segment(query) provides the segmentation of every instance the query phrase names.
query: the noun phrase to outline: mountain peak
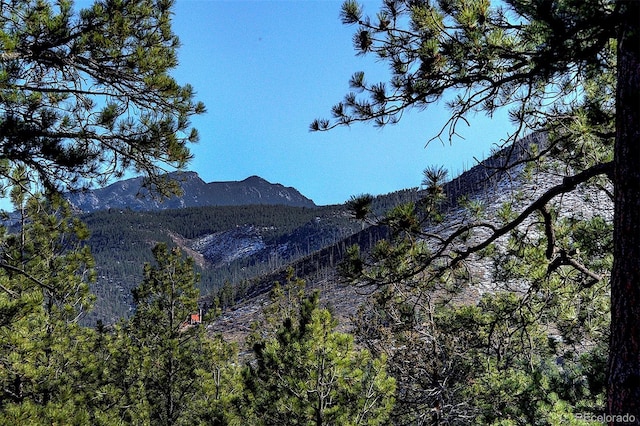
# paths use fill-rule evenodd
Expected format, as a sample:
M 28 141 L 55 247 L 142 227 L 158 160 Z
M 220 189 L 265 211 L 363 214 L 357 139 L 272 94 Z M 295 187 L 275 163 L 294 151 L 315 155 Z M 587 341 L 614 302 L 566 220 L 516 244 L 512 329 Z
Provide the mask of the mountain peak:
M 278 205 L 285 205 L 303 207 L 316 207 L 315 203 L 294 188 L 287 188 L 279 184 L 273 184 L 258 176 L 253 175 L 241 181 L 213 182 L 205 183 L 195 171 L 178 171 L 167 175 L 180 184 L 183 194 L 179 197 L 175 197 L 162 201 L 143 195 L 140 190 L 142 186 L 142 178 L 138 177 L 116 182 L 104 188 L 84 192 L 68 194 L 67 198 L 76 209 L 84 212 L 88 212 L 112 208 L 145 211 L 170 209 L 200 206 L 220 206 L 257 204 Z
M 256 175 L 252 175 L 243 180 L 242 182 L 253 182 L 266 183 L 270 183 L 265 179 L 264 179 L 261 177 Z

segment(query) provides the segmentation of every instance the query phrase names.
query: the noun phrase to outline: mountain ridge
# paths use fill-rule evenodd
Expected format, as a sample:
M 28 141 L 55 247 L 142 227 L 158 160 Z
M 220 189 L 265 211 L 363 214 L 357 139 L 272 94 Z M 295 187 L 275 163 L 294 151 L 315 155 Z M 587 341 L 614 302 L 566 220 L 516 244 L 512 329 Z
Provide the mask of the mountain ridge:
M 443 220 L 423 223 L 425 234 L 448 235 L 454 227 L 468 219 L 470 213 L 464 204 L 476 201 L 481 208 L 483 217 L 496 217 L 498 211 L 505 205 L 510 205 L 517 212 L 555 186 L 561 183 L 563 179 L 552 166 L 553 158 L 545 158 L 531 173 L 527 173 L 525 163 L 535 158 L 536 153 L 544 150 L 547 145 L 546 134 L 535 133 L 521 139 L 513 144 L 498 150 L 478 164 L 442 185 L 443 199 L 439 208 Z M 349 285 L 339 276 L 339 266 L 351 245 L 357 245 L 363 254 L 370 252 L 377 242 L 389 237 L 389 230 L 383 223 L 366 227 L 343 239 L 292 261 L 280 268 L 252 279 L 235 305 L 224 311 L 222 316 L 213 324 L 211 329 L 233 339 L 244 338 L 252 322 L 261 320 L 260 314 L 262 307 L 269 302 L 269 293 L 275 281 L 285 282 L 291 271 L 295 277 L 305 280 L 308 291 L 320 290 L 320 303 L 330 307 L 344 328 L 348 330 L 359 305 L 367 302 L 367 297 L 375 289 Z M 593 188 L 579 187 L 577 190 L 549 201 L 550 208 L 564 210 L 563 217 L 589 218 L 597 214 L 610 224 L 613 216 L 613 207 L 606 188 Z M 480 255 L 472 255 L 465 264 L 469 276 L 465 285 L 456 296 L 456 303 L 476 303 L 483 294 L 499 291 L 515 283 L 499 281 L 497 266 L 491 258 L 484 258 Z M 392 193 L 374 198 L 373 203 L 374 210 L 388 211 L 390 205 L 405 202 L 419 203 L 426 194 L 422 188 L 411 191 Z M 508 244 L 509 234 L 495 240 L 494 250 L 505 250 Z M 488 235 L 481 233 L 469 237 L 467 243 L 477 243 Z M 527 230 L 532 221 L 525 221 L 518 229 Z M 203 299 L 210 304 L 212 294 Z M 384 200 L 385 208 L 375 206 Z M 562 204 L 565 209 L 559 209 Z
M 148 190 L 143 188 L 143 177 L 136 177 L 115 182 L 103 188 L 71 193 L 66 194 L 66 198 L 76 210 L 85 213 L 111 209 L 130 209 L 136 211 L 149 211 L 206 206 L 259 205 L 284 205 L 296 207 L 317 207 L 314 202 L 292 187 L 287 187 L 279 183 L 272 183 L 256 175 L 252 175 L 241 181 L 216 181 L 207 183 L 201 179 L 197 172 L 186 171 L 169 173 L 168 177 L 177 181 L 182 189 L 182 195 L 160 200 L 150 194 Z

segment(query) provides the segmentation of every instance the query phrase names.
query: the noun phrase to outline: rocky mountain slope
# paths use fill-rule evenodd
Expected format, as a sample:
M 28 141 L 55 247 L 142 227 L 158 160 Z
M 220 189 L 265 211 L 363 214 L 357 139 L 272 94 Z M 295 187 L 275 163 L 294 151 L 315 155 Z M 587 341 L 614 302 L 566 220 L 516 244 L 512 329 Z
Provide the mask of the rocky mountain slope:
M 156 207 L 150 200 L 140 200 L 134 196 L 140 182 L 129 180 L 116 183 L 100 192 L 84 194 L 83 198 L 73 195 L 76 205 L 90 212 L 80 215 L 91 231 L 89 245 L 95 258 L 98 278 L 93 287 L 97 300 L 94 309 L 86 319 L 87 324 L 94 324 L 98 319 L 110 324 L 132 311 L 131 289 L 140 284 L 144 262 L 152 262 L 151 249 L 158 241 L 181 247 L 184 252 L 194 259 L 201 275 L 201 290 L 205 301 L 219 295 L 226 306 L 237 300 L 267 291 L 269 284 L 256 285 L 254 281 L 261 277 L 271 284 L 287 266 L 301 259 L 310 258 L 303 272 L 308 276 L 318 266 L 335 265 L 347 247 L 363 237 L 374 243 L 379 237 L 372 238 L 371 231 L 363 231 L 361 225 L 351 219 L 345 205 L 317 206 L 294 189 L 271 184 L 259 178 L 250 178 L 242 182 L 219 184 L 204 184 L 195 173 L 189 173 L 183 184 L 185 195 L 179 200 L 172 200 L 182 205 L 205 199 L 202 188 L 218 188 L 217 194 L 224 193 L 226 197 L 218 197 L 217 201 L 248 200 L 247 194 L 260 192 L 261 196 L 252 200 L 267 200 L 274 203 L 173 208 Z M 415 199 L 416 189 L 409 189 L 378 197 L 375 203 L 375 211 L 382 212 L 399 203 Z M 336 253 L 333 247 L 339 247 Z
M 168 176 L 179 182 L 183 193 L 180 197 L 173 197 L 167 200 L 160 200 L 149 195 L 148 191 L 142 188 L 143 179 L 140 177 L 119 181 L 104 188 L 68 194 L 67 198 L 77 210 L 87 213 L 111 208 L 118 209 L 129 209 L 137 211 L 147 211 L 206 206 L 253 205 L 284 205 L 300 207 L 315 207 L 315 203 L 295 189 L 278 184 L 271 183 L 257 176 L 253 176 L 241 181 L 215 182 L 206 183 L 194 172 L 175 172 Z
M 341 285 L 335 270 L 350 246 L 357 243 L 365 253 L 388 233 L 382 226 L 364 227 L 351 219 L 346 206 L 298 207 L 264 204 L 260 205 L 192 207 L 176 209 L 141 211 L 113 209 L 93 212 L 82 216 L 93 232 L 89 243 L 96 258 L 99 279 L 94 288 L 98 302 L 89 322 L 99 319 L 110 323 L 132 310 L 130 290 L 140 282 L 143 263 L 151 261 L 151 246 L 160 241 L 179 246 L 195 259 L 202 276 L 203 305 L 211 304 L 216 298 L 227 308 L 217 326 L 227 330 L 246 327 L 266 300 L 268 292 L 275 281 L 284 281 L 287 268 L 292 267 L 296 276 L 306 279 L 310 288 L 321 288 L 325 302 L 336 308 L 338 317 L 348 318 L 363 298 L 351 288 Z M 526 171 L 522 160 L 529 155 L 529 144 L 543 145 L 546 139 L 539 135 L 533 135 L 514 146 L 496 153 L 475 167 L 446 183 L 443 188 L 446 198 L 441 207 L 444 220 L 425 231 L 446 234 L 448 226 L 463 221 L 468 212 L 458 201 L 464 199 L 481 204 L 486 219 L 493 217 L 505 203 L 510 203 L 517 212 L 549 188 L 562 181 L 562 174 L 548 164 L 533 173 Z M 608 218 L 612 211 L 606 191 L 580 189 L 555 201 L 571 208 L 561 209 L 579 219 L 589 212 L 598 212 Z M 470 285 L 462 297 L 474 299 L 484 292 L 495 290 L 495 267 L 486 260 L 474 259 L 469 268 L 472 274 Z M 400 203 L 419 200 L 424 194 L 415 188 L 376 197 L 373 204 L 375 214 L 382 214 Z M 267 183 L 263 189 L 257 189 L 266 182 L 259 178 L 251 178 L 236 184 L 237 192 L 225 189 L 229 200 L 240 200 L 255 187 L 265 200 L 265 194 L 277 194 L 283 188 Z M 207 187 L 195 174 L 189 174 L 194 187 Z M 189 200 L 202 199 L 188 186 Z
M 425 233 L 445 235 L 468 218 L 469 212 L 459 201 L 464 199 L 482 206 L 483 217 L 491 221 L 506 204 L 510 205 L 514 212 L 521 212 L 532 202 L 552 187 L 563 182 L 563 173 L 572 173 L 555 169 L 552 160 L 546 160 L 532 173 L 522 161 L 538 149 L 529 150 L 531 145 L 542 147 L 546 142 L 546 137 L 536 134 L 524 139 L 514 146 L 503 149 L 476 166 L 445 184 L 443 190 L 446 199 L 441 206 L 443 221 L 429 225 Z M 335 269 L 343 258 L 347 247 L 353 244 L 359 245 L 362 252 L 366 252 L 378 241 L 387 236 L 387 229 L 379 226 L 371 226 L 361 230 L 345 239 L 294 261 L 286 266 L 293 268 L 296 276 L 306 280 L 308 288 L 321 290 L 321 302 L 328 305 L 347 329 L 350 317 L 361 303 L 366 301 L 366 292 L 342 283 Z M 239 303 L 229 310 L 212 326 L 212 330 L 232 336 L 242 334 L 254 320 L 259 319 L 261 307 L 268 302 L 268 293 L 275 281 L 283 282 L 285 278 L 285 267 L 272 273 L 255 278 Z M 611 223 L 614 208 L 610 198 L 610 188 L 593 186 L 581 186 L 574 191 L 554 199 L 549 207 L 563 212 L 563 216 L 570 220 L 589 219 L 596 215 Z M 527 283 L 503 282 L 496 276 L 496 266 L 491 259 L 473 256 L 468 263 L 470 275 L 467 287 L 459 294 L 459 300 L 474 303 L 483 293 L 492 292 L 502 288 L 512 290 Z M 388 196 L 384 205 L 389 206 L 403 201 L 416 201 L 424 195 L 419 191 L 408 191 L 398 198 L 399 193 Z M 527 232 L 534 239 L 531 219 L 524 222 L 518 229 Z M 505 248 L 508 235 L 496 241 L 496 251 Z M 479 234 L 469 237 L 468 244 L 478 243 L 483 236 Z M 384 197 L 379 197 L 373 204 L 385 201 Z

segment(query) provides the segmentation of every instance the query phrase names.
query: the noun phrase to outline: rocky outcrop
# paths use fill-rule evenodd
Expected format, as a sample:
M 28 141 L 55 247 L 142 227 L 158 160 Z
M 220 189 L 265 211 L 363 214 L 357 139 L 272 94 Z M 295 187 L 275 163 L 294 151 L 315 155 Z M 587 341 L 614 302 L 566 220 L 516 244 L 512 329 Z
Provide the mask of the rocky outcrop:
M 232 229 L 208 235 L 198 239 L 191 244 L 191 248 L 201 254 L 209 262 L 214 265 L 225 263 L 230 263 L 238 259 L 246 258 L 256 254 L 265 249 L 266 245 L 259 231 L 255 226 L 249 225 L 244 225 Z

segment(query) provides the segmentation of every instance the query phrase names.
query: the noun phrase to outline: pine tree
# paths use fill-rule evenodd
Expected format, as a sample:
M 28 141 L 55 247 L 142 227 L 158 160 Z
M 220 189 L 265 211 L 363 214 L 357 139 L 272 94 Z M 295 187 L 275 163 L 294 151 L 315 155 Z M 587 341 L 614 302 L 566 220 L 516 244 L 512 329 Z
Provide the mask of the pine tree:
M 294 425 L 378 425 L 385 424 L 394 401 L 395 381 L 386 374 L 384 358 L 373 358 L 368 351 L 356 348 L 352 336 L 334 330 L 337 324 L 328 310 L 319 308 L 317 294 L 304 298 L 304 281 L 293 279 L 291 275 L 284 288 L 277 286 L 273 299 L 273 309 L 267 311 L 267 324 L 274 324 L 277 317 L 280 324 L 276 330 L 270 327 L 258 327 L 252 341 L 255 361 L 246 368 L 244 375 L 246 401 L 243 417 L 251 420 L 254 424 L 275 425 L 283 424 Z
M 638 238 L 640 222 L 637 190 L 640 186 L 638 137 L 640 133 L 640 120 L 637 102 L 639 94 L 640 33 L 637 28 L 640 11 L 640 3 L 635 1 L 509 0 L 502 2 L 456 0 L 432 2 L 386 1 L 376 18 L 367 18 L 358 2 L 347 0 L 342 7 L 342 22 L 359 26 L 353 42 L 359 54 L 372 54 L 389 64 L 392 75 L 388 83 L 368 83 L 363 72 L 355 73 L 350 82 L 354 90 L 332 109 L 333 120 L 315 120 L 311 130 L 323 130 L 367 120 L 378 126 L 397 123 L 406 109 L 427 107 L 445 98 L 452 116 L 439 135 L 447 130 L 451 139 L 456 133 L 456 125 L 479 110 L 491 116 L 498 108 L 508 108 L 517 131 L 507 137 L 508 142 L 518 141 L 523 134 L 543 131 L 549 140 L 536 148 L 522 146 L 506 151 L 511 154 L 524 150 L 529 161 L 543 168 L 550 158 L 561 162 L 563 180 L 540 195 L 506 221 L 466 223 L 443 239 L 435 239 L 437 259 L 429 255 L 423 256 L 420 270 L 441 277 L 516 228 L 538 214 L 545 225 L 548 247 L 542 261 L 555 271 L 571 268 L 588 282 L 606 280 L 607 276 L 588 269 L 582 257 L 555 244 L 554 233 L 559 215 L 549 214 L 549 203 L 585 184 L 606 188 L 615 206 L 613 222 L 613 264 L 610 270 L 611 300 L 611 338 L 609 350 L 607 413 L 612 414 L 632 414 L 640 423 L 640 329 L 634 325 L 640 315 L 640 258 Z M 458 241 L 481 229 L 489 232 L 482 243 L 460 246 Z M 519 159 L 512 157 L 505 164 L 517 164 Z
M 87 236 L 86 229 L 78 220 L 72 217 L 68 205 L 59 197 L 32 197 L 25 193 L 24 188 L 16 187 L 12 193 L 12 199 L 19 213 L 19 221 L 10 229 L 3 228 L 0 249 L 0 399 L 0 424 L 49 424 L 60 422 L 71 424 L 82 424 L 90 421 L 92 409 L 89 396 L 95 383 L 91 380 L 91 370 L 95 367 L 90 351 L 93 339 L 93 331 L 79 326 L 78 322 L 93 302 L 88 288 L 93 276 L 93 262 L 88 250 L 82 241 Z
M 29 184 L 37 188 L 74 189 L 96 180 L 102 182 L 130 168 L 156 178 L 164 165 L 183 167 L 191 156 L 186 144 L 197 140 L 197 133 L 190 128 L 189 120 L 192 115 L 204 112 L 203 104 L 193 102 L 193 89 L 188 85 L 181 86 L 168 74 L 177 64 L 176 50 L 180 43 L 171 30 L 172 0 L 97 1 L 88 8 L 76 12 L 71 1 L 17 0 L 1 3 L 0 8 L 0 160 L 0 176 L 6 184 L 12 184 L 11 171 L 18 166 L 27 168 Z M 154 179 L 157 189 L 166 189 L 158 179 Z
M 77 323 L 93 302 L 88 288 L 93 276 L 93 260 L 82 240 L 88 238 L 86 228 L 70 216 L 70 209 L 57 194 L 62 190 L 74 190 L 118 176 L 131 169 L 146 175 L 148 187 L 164 195 L 178 190 L 176 185 L 159 178 L 165 167 L 183 168 L 191 156 L 186 144 L 197 141 L 197 132 L 190 127 L 190 117 L 204 112 L 204 105 L 194 102 L 193 88 L 179 85 L 168 73 L 177 65 L 178 38 L 171 31 L 172 0 L 97 1 L 84 10 L 73 10 L 73 1 L 17 0 L 0 4 L 0 177 L 3 194 L 9 188 L 21 219 L 3 230 L 0 242 L 0 412 L 2 424 L 88 424 L 149 423 L 149 407 L 163 395 L 151 387 L 151 399 L 143 395 L 148 377 L 138 374 L 143 366 L 129 361 L 147 359 L 132 343 L 137 341 L 121 325 L 110 331 L 82 328 Z
M 184 258 L 179 249 L 169 250 L 165 243 L 154 246 L 153 253 L 156 265 L 146 264 L 144 270 L 144 280 L 133 292 L 136 310 L 128 326 L 128 334 L 132 345 L 130 362 L 136 369 L 128 376 L 139 377 L 142 397 L 148 405 L 151 424 L 162 425 L 188 424 L 190 419 L 201 421 L 208 419 L 216 424 L 225 424 L 233 416 L 232 401 L 238 391 L 236 374 L 232 362 L 236 355 L 233 347 L 219 338 L 207 339 L 198 307 L 199 290 L 195 287 L 198 279 L 192 258 Z M 194 324 L 194 315 L 198 315 Z

